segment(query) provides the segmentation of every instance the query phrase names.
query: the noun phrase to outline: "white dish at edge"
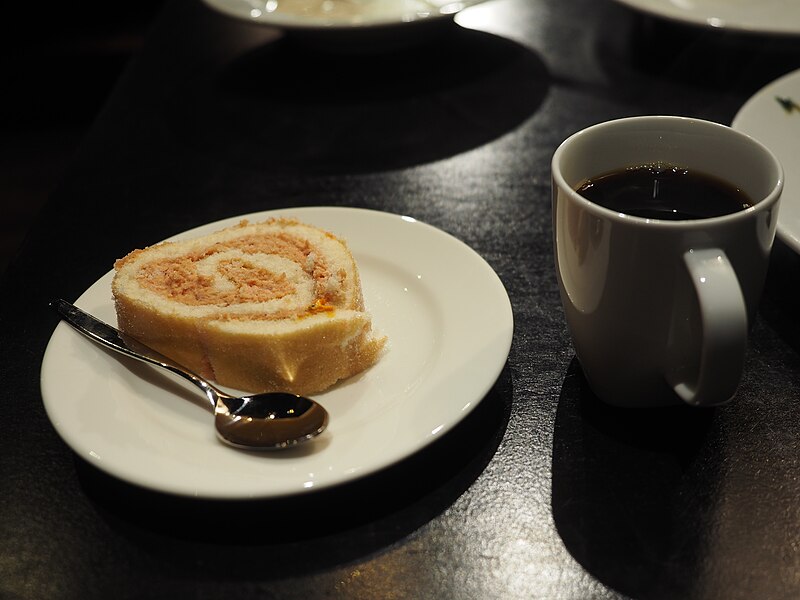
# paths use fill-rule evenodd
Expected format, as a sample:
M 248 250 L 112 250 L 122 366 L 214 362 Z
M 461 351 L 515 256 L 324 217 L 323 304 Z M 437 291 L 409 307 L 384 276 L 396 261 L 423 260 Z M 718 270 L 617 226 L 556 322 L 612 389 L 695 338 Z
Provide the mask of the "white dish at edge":
M 789 35 L 800 34 L 800 2 L 794 0 L 616 0 L 620 3 L 639 11 L 687 24 L 753 33 L 780 35 Z
M 174 238 L 196 237 L 239 222 L 243 217 L 255 222 L 273 216 L 293 217 L 329 230 L 346 239 L 358 263 L 367 306 L 376 330 L 389 336 L 388 351 L 374 367 L 315 397 L 330 411 L 330 427 L 315 440 L 291 450 L 262 453 L 235 450 L 216 440 L 212 416 L 200 394 L 160 370 L 99 347 L 63 323 L 59 323 L 46 349 L 41 372 L 41 390 L 47 414 L 58 433 L 81 458 L 116 477 L 141 487 L 186 496 L 235 499 L 276 497 L 325 488 L 368 475 L 412 455 L 454 427 L 482 401 L 503 369 L 512 340 L 513 320 L 509 297 L 495 272 L 475 251 L 447 233 L 407 217 L 363 209 L 327 207 L 313 207 L 271 211 L 227 219 L 191 230 Z M 107 273 L 81 295 L 75 304 L 109 323 L 116 323 L 110 288 L 113 272 Z
M 485 0 L 285 0 L 203 0 L 209 7 L 227 15 L 255 23 L 290 29 L 305 28 L 348 29 L 381 26 L 405 25 L 445 18 L 451 18 L 461 10 Z
M 800 253 L 800 69 L 781 77 L 767 85 L 750 98 L 740 109 L 733 120 L 732 127 L 758 140 L 770 149 L 778 158 L 784 168 L 785 182 L 779 212 L 777 228 L 777 236 L 795 251 Z

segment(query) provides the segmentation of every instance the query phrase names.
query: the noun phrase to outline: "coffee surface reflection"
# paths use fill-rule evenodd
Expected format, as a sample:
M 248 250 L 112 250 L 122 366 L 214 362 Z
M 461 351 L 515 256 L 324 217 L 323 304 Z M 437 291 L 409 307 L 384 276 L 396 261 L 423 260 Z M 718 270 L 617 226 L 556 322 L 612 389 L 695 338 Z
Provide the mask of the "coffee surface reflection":
M 645 164 L 622 169 L 591 178 L 578 187 L 577 192 L 594 203 L 617 212 L 650 219 L 673 220 L 705 219 L 730 214 L 752 206 L 752 202 L 748 196 L 734 185 L 705 173 L 673 165 Z

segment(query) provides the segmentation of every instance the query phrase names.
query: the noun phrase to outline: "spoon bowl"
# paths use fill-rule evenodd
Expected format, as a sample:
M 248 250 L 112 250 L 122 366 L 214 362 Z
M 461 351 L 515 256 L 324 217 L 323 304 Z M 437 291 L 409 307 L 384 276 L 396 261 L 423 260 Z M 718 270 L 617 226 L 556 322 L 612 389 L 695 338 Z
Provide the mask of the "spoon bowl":
M 222 391 L 203 378 L 153 349 L 62 299 L 58 299 L 50 303 L 59 315 L 75 329 L 93 341 L 128 356 L 160 367 L 180 376 L 189 381 L 202 391 L 208 400 L 214 413 L 217 436 L 223 442 L 239 449 L 262 450 L 284 449 L 311 440 L 326 429 L 329 417 L 327 411 L 314 400 L 298 395 L 281 392 L 262 393 L 238 397 Z
M 314 438 L 326 428 L 328 419 L 327 411 L 318 403 L 308 398 L 288 393 L 273 392 L 241 397 L 228 396 L 219 398 L 215 405 L 215 424 L 218 437 L 227 444 L 244 449 L 277 449 L 289 447 Z

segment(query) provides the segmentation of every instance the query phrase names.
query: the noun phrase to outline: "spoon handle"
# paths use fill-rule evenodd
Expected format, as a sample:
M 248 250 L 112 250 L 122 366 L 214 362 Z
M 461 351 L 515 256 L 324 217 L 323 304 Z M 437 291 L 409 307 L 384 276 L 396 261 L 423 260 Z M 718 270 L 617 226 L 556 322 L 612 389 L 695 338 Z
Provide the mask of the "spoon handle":
M 138 360 L 161 367 L 186 379 L 198 387 L 207 396 L 214 410 L 219 398 L 225 395 L 199 376 L 160 353 L 62 299 L 57 299 L 49 303 L 59 315 L 79 332 L 95 342 Z

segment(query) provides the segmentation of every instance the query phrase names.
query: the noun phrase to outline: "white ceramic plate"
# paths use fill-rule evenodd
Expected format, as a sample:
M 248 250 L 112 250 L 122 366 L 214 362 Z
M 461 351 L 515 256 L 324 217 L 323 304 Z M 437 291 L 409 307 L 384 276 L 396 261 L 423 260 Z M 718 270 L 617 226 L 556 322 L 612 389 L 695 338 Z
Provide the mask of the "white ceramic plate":
M 660 17 L 688 24 L 754 33 L 782 35 L 792 35 L 800 33 L 800 2 L 796 0 L 617 0 L 622 4 L 626 5 L 634 9 Z
M 485 0 L 204 0 L 207 5 L 224 14 L 256 23 L 285 28 L 312 28 L 345 29 L 384 26 L 403 25 L 451 17 L 467 7 Z
M 774 153 L 782 164 L 785 174 L 785 183 L 781 201 L 777 229 L 777 236 L 795 251 L 800 253 L 800 69 L 781 77 L 763 88 L 747 101 L 738 112 L 732 123 L 732 127 L 753 137 L 760 141 Z
M 507 360 L 513 329 L 512 307 L 504 287 L 492 268 L 467 245 L 440 230 L 407 217 L 368 210 L 330 207 L 311 207 L 259 213 L 206 225 L 174 237 L 194 237 L 237 223 L 242 217 L 255 221 L 278 215 L 294 217 L 331 231 L 346 239 L 359 265 L 367 308 L 373 317 L 374 329 L 389 336 L 389 350 L 373 368 L 316 397 L 330 412 L 330 427 L 314 441 L 287 451 L 260 453 L 235 450 L 216 440 L 212 416 L 200 394 L 152 367 L 98 347 L 62 322 L 57 327 L 46 349 L 41 372 L 41 388 L 47 414 L 61 437 L 82 458 L 110 474 L 134 484 L 174 494 L 210 498 L 265 498 L 324 488 L 370 474 L 407 457 L 447 432 L 476 407 L 493 385 Z M 109 289 L 113 273 L 109 272 L 82 294 L 75 304 L 109 323 L 117 323 Z

